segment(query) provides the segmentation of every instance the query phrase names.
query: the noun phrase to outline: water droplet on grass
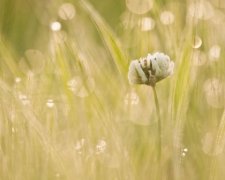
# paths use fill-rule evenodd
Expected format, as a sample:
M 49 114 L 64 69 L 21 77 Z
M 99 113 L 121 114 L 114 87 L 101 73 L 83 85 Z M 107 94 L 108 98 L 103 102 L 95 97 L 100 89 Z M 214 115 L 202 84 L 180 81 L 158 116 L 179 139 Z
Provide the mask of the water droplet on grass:
M 202 40 L 199 36 L 195 36 L 193 40 L 193 46 L 192 47 L 196 49 L 200 48 L 202 44 Z
M 50 26 L 51 30 L 54 31 L 60 31 L 61 29 L 61 23 L 57 21 L 53 22 L 50 24 Z
M 53 100 L 52 99 L 48 99 L 46 103 L 47 107 L 52 108 L 53 108 L 55 104 Z
M 15 79 L 15 83 L 20 83 L 21 82 L 21 78 L 20 77 L 16 77 Z

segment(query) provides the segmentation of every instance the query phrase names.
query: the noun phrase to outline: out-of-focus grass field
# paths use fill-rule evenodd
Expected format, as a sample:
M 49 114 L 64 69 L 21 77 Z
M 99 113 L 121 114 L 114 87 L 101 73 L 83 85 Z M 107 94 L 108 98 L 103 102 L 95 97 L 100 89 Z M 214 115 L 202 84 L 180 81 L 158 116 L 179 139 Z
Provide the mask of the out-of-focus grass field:
M 0 180 L 155 180 L 159 171 L 163 180 L 223 180 L 225 176 L 225 156 L 224 152 L 225 136 L 225 0 L 109 0 L 105 1 L 97 0 L 48 0 L 0 0 Z M 158 51 L 162 51 L 169 55 L 175 63 L 174 75 L 158 83 L 156 87 L 159 99 L 162 124 L 162 162 L 160 170 L 157 159 L 157 118 L 152 89 L 143 85 L 129 85 L 127 78 L 128 65 L 131 60 L 138 58 Z

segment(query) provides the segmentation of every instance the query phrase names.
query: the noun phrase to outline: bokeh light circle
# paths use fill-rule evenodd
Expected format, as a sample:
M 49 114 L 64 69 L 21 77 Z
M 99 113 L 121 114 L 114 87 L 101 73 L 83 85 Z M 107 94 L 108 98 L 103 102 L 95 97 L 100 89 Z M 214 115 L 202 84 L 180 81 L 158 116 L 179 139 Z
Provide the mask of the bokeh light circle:
M 148 12 L 148 11 L 152 9 L 153 5 L 153 1 L 151 0 L 126 0 L 126 5 L 127 7 L 132 13 L 137 14 L 144 14 Z

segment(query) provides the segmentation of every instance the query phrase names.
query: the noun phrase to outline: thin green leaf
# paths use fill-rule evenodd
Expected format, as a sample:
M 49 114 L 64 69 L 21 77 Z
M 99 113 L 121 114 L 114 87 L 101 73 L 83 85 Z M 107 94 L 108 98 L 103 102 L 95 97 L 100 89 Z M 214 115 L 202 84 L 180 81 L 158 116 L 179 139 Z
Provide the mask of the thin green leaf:
M 110 52 L 117 67 L 122 76 L 125 76 L 127 72 L 127 59 L 122 49 L 119 41 L 111 29 L 107 24 L 101 17 L 98 13 L 87 1 L 83 0 L 81 0 L 81 5 L 83 8 L 88 14 L 97 27 L 100 34 Z

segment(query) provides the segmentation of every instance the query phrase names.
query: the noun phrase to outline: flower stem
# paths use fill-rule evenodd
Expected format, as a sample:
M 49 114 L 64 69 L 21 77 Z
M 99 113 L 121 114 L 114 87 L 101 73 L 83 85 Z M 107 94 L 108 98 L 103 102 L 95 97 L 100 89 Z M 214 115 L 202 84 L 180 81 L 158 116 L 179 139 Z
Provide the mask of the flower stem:
M 160 164 L 161 162 L 161 141 L 162 143 L 161 138 L 162 138 L 161 135 L 161 124 L 160 111 L 158 99 L 155 86 L 152 86 L 152 90 L 153 88 L 155 102 L 156 110 L 158 118 L 158 157 L 157 155 L 159 163 Z

